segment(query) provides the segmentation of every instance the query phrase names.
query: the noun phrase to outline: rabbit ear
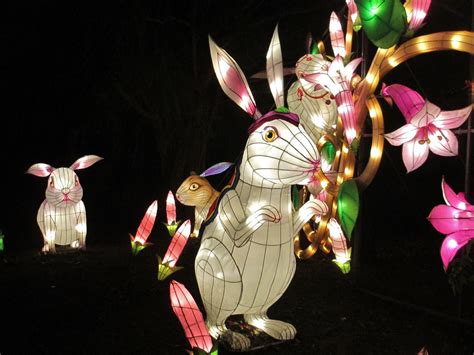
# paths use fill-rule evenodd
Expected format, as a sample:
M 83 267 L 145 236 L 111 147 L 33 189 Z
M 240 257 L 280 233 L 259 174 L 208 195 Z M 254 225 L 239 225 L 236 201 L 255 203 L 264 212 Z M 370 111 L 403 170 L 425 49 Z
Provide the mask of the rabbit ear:
M 233 58 L 224 50 L 217 45 L 209 35 L 209 43 L 213 67 L 221 87 L 228 97 L 255 119 L 259 118 L 261 115 L 256 106 L 255 101 L 249 87 L 245 76 L 240 68 Z
M 24 173 L 26 173 L 31 174 L 40 177 L 45 177 L 50 175 L 52 171 L 56 170 L 51 166 L 47 164 L 42 163 L 38 163 L 33 165 Z
M 87 168 L 92 165 L 98 161 L 103 159 L 104 158 L 94 155 L 86 155 L 76 160 L 70 167 L 71 169 L 76 170 L 83 169 Z
M 267 61 L 266 63 L 267 75 L 271 91 L 277 108 L 284 106 L 284 97 L 283 76 L 283 72 L 282 55 L 279 37 L 278 32 L 278 23 L 275 28 L 269 48 L 266 57 Z

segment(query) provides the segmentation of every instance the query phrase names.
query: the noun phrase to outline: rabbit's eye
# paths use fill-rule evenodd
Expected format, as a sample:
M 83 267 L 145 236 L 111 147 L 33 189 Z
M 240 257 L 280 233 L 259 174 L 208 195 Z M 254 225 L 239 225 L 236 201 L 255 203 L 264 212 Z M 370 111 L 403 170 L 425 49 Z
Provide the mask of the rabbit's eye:
M 263 137 L 263 139 L 267 142 L 273 142 L 278 136 L 276 129 L 272 127 L 266 127 L 262 133 Z
M 79 181 L 77 177 L 75 177 L 75 186 L 78 186 L 79 185 Z
M 196 183 L 192 183 L 194 184 L 191 184 L 189 189 L 192 191 L 194 191 L 198 189 L 199 187 L 200 186 Z
M 54 178 L 52 177 L 50 177 L 49 184 L 50 187 L 54 188 L 55 187 L 54 184 Z

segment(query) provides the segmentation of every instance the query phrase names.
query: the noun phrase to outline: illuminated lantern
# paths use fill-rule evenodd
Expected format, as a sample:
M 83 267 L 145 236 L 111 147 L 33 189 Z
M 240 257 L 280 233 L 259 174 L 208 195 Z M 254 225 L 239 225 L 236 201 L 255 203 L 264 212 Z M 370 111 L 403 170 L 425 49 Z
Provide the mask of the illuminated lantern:
M 356 5 L 354 0 L 346 0 L 346 3 L 348 7 L 349 15 L 350 15 L 353 26 L 354 31 L 356 31 L 360 30 L 361 26 L 360 18 L 358 12 L 357 5 Z
M 428 12 L 429 8 L 431 4 L 431 0 L 411 0 L 407 9 L 408 25 L 407 36 L 413 36 L 414 32 L 423 26 L 423 22 Z
M 210 39 L 209 43 L 214 70 L 225 93 L 255 119 L 248 129 L 249 135 L 239 166 L 231 184 L 221 192 L 217 207 L 206 223 L 195 262 L 196 277 L 207 317 L 206 322 L 211 337 L 225 339 L 233 350 L 249 350 L 251 340 L 243 334 L 226 329 L 225 320 L 233 314 L 241 314 L 247 323 L 261 330 L 276 339 L 285 340 L 293 339 L 297 331 L 292 324 L 268 318 L 267 311 L 283 294 L 293 279 L 296 263 L 292 238 L 311 217 L 327 213 L 328 205 L 318 200 L 311 200 L 302 205 L 296 213 L 292 210 L 291 185 L 306 184 L 319 168 L 320 158 L 316 146 L 300 124 L 297 115 L 280 110 L 261 115 L 254 115 L 258 111 L 252 97 L 246 80 L 236 62 Z M 270 46 L 267 67 L 267 75 L 276 106 L 280 107 L 282 102 L 283 82 L 279 77 L 280 70 L 270 66 L 281 66 L 277 51 L 278 34 L 275 30 Z
M 176 209 L 175 200 L 172 192 L 170 190 L 169 192 L 166 201 L 166 206 L 167 224 L 165 224 L 169 232 L 170 236 L 173 236 L 176 231 L 179 222 L 176 221 Z
M 442 156 L 455 156 L 458 152 L 458 141 L 455 134 L 449 130 L 457 128 L 465 122 L 471 112 L 472 104 L 466 107 L 458 110 L 448 111 L 443 111 L 437 106 L 422 98 L 418 93 L 402 85 L 396 84 L 382 88 L 382 95 L 391 97 L 399 108 L 408 123 L 395 131 L 384 135 L 388 142 L 396 147 L 403 144 L 402 157 L 408 173 L 420 167 L 426 160 L 430 150 L 435 154 Z
M 307 81 L 302 77 L 304 73 L 311 73 L 324 72 L 330 63 L 320 54 L 315 55 L 307 54 L 298 60 L 295 70 L 298 80 L 291 85 L 288 91 L 288 106 L 291 112 L 297 113 L 307 132 L 315 143 L 325 134 L 330 134 L 335 130 L 337 119 L 337 107 L 334 99 L 329 92 L 324 89 L 321 85 L 312 83 Z
M 351 248 L 347 248 L 347 241 L 341 228 L 338 222 L 333 218 L 331 218 L 328 223 L 328 227 L 332 244 L 332 248 L 335 258 L 333 261 L 340 269 L 344 274 L 350 273 Z
M 437 205 L 431 211 L 428 218 L 435 229 L 441 233 L 447 235 L 442 244 L 440 252 L 443 263 L 444 269 L 447 270 L 449 264 L 456 255 L 457 251 L 469 242 L 469 240 L 474 239 L 474 206 L 467 201 L 463 193 L 455 194 L 449 185 L 445 182 L 443 177 L 442 182 L 442 189 L 443 195 L 446 205 Z
M 398 42 L 402 34 L 405 33 L 407 26 L 407 17 L 405 9 L 399 0 L 355 0 L 361 20 L 362 26 L 370 41 L 376 46 L 380 48 L 390 48 Z
M 185 332 L 185 334 L 195 354 L 203 353 L 208 354 L 217 355 L 217 344 L 214 349 L 212 338 L 210 336 L 202 315 L 194 299 L 184 285 L 174 280 L 170 282 L 170 294 L 171 304 L 173 311 L 179 320 Z
M 344 35 L 341 24 L 338 17 L 335 12 L 332 12 L 330 18 L 329 29 L 331 44 L 333 50 L 334 56 L 341 56 L 343 59 L 346 55 L 346 53 Z
M 220 193 L 214 189 L 205 177 L 218 174 L 228 169 L 234 163 L 222 162 L 212 166 L 199 175 L 193 174 L 184 180 L 176 192 L 176 197 L 178 201 L 187 206 L 195 206 L 195 217 L 193 231 L 189 237 L 195 238 L 199 236 L 199 230 L 203 221 L 207 218 L 208 213 L 210 209 L 216 201 Z
M 0 253 L 3 253 L 4 251 L 4 235 L 2 231 L 0 229 Z
M 56 253 L 55 245 L 67 246 L 78 249 L 85 249 L 87 228 L 85 207 L 82 201 L 83 190 L 78 177 L 74 170 L 84 169 L 92 165 L 103 158 L 95 155 L 87 155 L 77 160 L 68 168 L 64 167 L 56 169 L 49 165 L 42 163 L 34 164 L 25 172 L 40 177 L 45 177 L 49 176 L 46 192 L 46 198 L 40 207 L 37 216 L 37 221 L 44 238 L 43 252 Z
M 362 58 L 358 58 L 353 60 L 344 66 L 343 58 L 338 55 L 331 63 L 325 73 L 304 74 L 303 78 L 312 83 L 321 85 L 335 97 L 338 112 L 342 119 L 345 135 L 350 145 L 358 135 L 359 131 L 356 121 L 354 104 L 351 89 L 351 81 L 354 71 L 361 62 Z
M 157 213 L 158 203 L 156 199 L 148 208 L 137 230 L 135 237 L 130 234 L 132 250 L 132 253 L 135 255 L 148 246 L 152 245 L 152 243 L 147 243 L 148 238 L 154 225 Z
M 183 223 L 182 223 L 172 238 L 172 240 L 163 259 L 163 261 L 158 255 L 158 280 L 163 280 L 169 276 L 173 273 L 183 268 L 181 267 L 175 266 L 186 244 L 191 231 L 191 224 L 190 220 L 187 220 Z

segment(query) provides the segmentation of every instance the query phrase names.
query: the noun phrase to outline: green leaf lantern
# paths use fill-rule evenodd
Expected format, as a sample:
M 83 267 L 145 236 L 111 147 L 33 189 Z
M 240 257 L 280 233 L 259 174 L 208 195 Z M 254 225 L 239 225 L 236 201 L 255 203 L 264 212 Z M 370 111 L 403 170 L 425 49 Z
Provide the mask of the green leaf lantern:
M 399 0 L 355 0 L 361 21 L 362 27 L 370 41 L 377 47 L 386 49 L 391 47 L 397 43 L 402 35 L 406 31 L 407 25 L 407 15 L 404 7 Z
M 323 147 L 321 149 L 321 154 L 325 161 L 326 161 L 330 164 L 332 164 L 335 158 L 336 154 L 336 150 L 334 146 L 331 142 L 327 141 L 329 142 L 324 143 Z
M 338 196 L 337 205 L 337 210 L 340 223 L 343 230 L 348 239 L 351 240 L 351 235 L 355 225 L 358 216 L 359 208 L 359 194 L 357 185 L 354 180 L 349 180 L 342 183 L 340 187 Z

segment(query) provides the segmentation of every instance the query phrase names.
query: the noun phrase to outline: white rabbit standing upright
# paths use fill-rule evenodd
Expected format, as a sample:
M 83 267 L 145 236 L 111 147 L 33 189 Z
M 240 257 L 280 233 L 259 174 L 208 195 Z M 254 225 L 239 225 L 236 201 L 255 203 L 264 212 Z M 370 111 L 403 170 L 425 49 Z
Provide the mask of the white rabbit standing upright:
M 214 69 L 224 92 L 255 120 L 248 129 L 249 137 L 232 185 L 221 193 L 214 215 L 206 223 L 201 244 L 195 262 L 195 271 L 199 288 L 207 315 L 206 322 L 212 337 L 224 337 L 234 350 L 247 350 L 250 346 L 250 339 L 244 335 L 227 329 L 224 322 L 231 315 L 242 314 L 247 322 L 275 338 L 284 340 L 293 339 L 297 331 L 292 324 L 267 318 L 267 310 L 283 295 L 294 275 L 296 263 L 294 252 L 293 237 L 311 217 L 327 213 L 328 207 L 324 202 L 317 200 L 308 201 L 298 211 L 294 211 L 291 199 L 291 184 L 308 184 L 320 165 L 320 156 L 313 142 L 299 122 L 299 117 L 284 108 L 283 79 L 283 70 L 278 32 L 276 27 L 267 55 L 267 71 L 270 87 L 278 109 L 262 116 L 256 106 L 245 76 L 235 61 L 209 37 L 210 48 Z
M 68 245 L 74 248 L 84 249 L 85 245 L 87 229 L 85 205 L 82 201 L 83 191 L 78 178 L 74 170 L 84 169 L 92 165 L 103 158 L 95 155 L 87 155 L 75 161 L 70 168 L 62 167 L 56 169 L 47 164 L 41 163 L 34 164 L 28 169 L 26 173 L 41 177 L 49 176 L 47 187 L 45 194 L 46 198 L 41 205 L 38 211 L 37 217 L 37 221 L 44 238 L 43 252 L 56 253 L 55 245 Z

